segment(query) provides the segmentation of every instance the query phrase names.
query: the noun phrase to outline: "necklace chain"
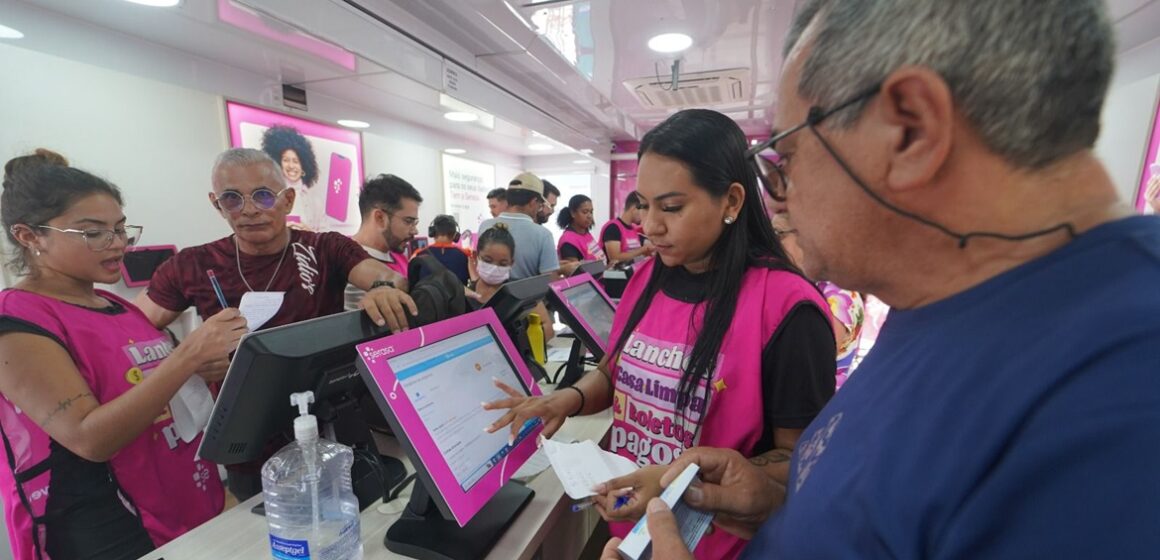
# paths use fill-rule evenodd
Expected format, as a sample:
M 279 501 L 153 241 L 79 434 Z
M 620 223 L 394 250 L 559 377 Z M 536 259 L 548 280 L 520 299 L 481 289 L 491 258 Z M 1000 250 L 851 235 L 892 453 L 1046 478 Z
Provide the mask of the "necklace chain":
M 240 262 L 240 248 L 238 244 L 237 235 L 234 236 L 235 248 L 235 255 L 238 273 L 249 292 L 256 292 L 246 279 L 242 270 Z M 276 278 L 288 249 L 290 242 L 289 237 L 284 247 L 277 265 L 269 281 L 266 286 L 264 291 L 268 291 Z

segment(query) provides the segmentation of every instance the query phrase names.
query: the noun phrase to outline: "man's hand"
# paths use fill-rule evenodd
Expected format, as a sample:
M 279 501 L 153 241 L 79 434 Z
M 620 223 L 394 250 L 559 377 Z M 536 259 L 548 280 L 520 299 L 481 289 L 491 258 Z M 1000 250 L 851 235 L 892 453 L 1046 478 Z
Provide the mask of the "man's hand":
M 230 364 L 230 359 L 227 357 L 219 360 L 203 363 L 194 373 L 202 378 L 208 383 L 217 383 L 224 380 Z
M 648 502 L 647 511 L 648 517 L 647 524 L 652 541 L 652 557 L 665 560 L 692 560 L 693 556 L 682 540 L 675 517 L 667 505 L 657 497 Z M 617 548 L 622 540 L 618 538 L 613 538 L 606 545 L 602 553 L 601 560 L 621 560 Z
M 366 312 L 370 319 L 380 326 L 386 326 L 393 332 L 397 333 L 408 329 L 409 325 L 407 315 L 408 311 L 411 316 L 418 316 L 418 311 L 416 305 L 409 295 L 401 290 L 385 286 L 369 290 L 358 305 Z
M 717 514 L 713 523 L 727 532 L 745 539 L 751 539 L 764 521 L 785 502 L 786 488 L 779 484 L 764 471 L 735 450 L 712 448 L 693 448 L 683 453 L 670 467 L 661 479 L 661 487 L 667 487 L 690 463 L 699 465 L 700 480 L 694 482 L 684 494 L 685 503 L 693 508 Z

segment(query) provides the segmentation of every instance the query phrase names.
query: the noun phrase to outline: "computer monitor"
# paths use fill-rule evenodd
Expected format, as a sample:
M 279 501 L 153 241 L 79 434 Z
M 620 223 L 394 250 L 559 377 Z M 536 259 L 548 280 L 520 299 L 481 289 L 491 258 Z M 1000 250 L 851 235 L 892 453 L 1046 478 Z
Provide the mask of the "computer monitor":
M 602 359 L 607 350 L 615 312 L 615 306 L 598 282 L 587 273 L 550 283 L 548 296 L 554 310 L 558 311 L 561 317 L 597 360 Z
M 535 396 L 542 394 L 492 308 L 483 310 L 356 345 L 360 359 L 357 367 L 416 469 L 416 487 L 403 516 L 388 531 L 384 542 L 392 552 L 419 558 L 474 558 L 484 556 L 531 497 L 533 492 L 509 479 L 536 450 L 536 439 L 543 428 L 538 419 L 525 425 L 518 438 L 509 444 L 510 431 L 506 429 L 489 434 L 483 429 L 503 416 L 506 410 L 484 410 L 479 403 L 508 397 L 492 382 L 495 378 L 524 394 Z
M 154 273 L 161 264 L 176 254 L 177 250 L 174 245 L 154 245 L 152 246 L 139 246 L 131 248 L 124 253 L 121 263 L 121 271 L 126 287 L 139 287 L 148 285 Z
M 608 267 L 606 263 L 602 260 L 593 260 L 589 261 L 584 261 L 573 271 L 572 276 L 578 276 L 586 273 L 594 278 L 600 278 Z
M 289 394 L 309 390 L 314 392 L 316 404 L 311 409 L 321 423 L 323 436 L 355 448 L 358 455 L 352 477 L 361 507 L 365 508 L 384 494 L 383 468 L 387 469 L 387 488 L 404 476 L 401 462 L 394 458 L 380 458 L 366 422 L 366 412 L 359 403 L 368 391 L 354 364 L 357 360 L 356 344 L 384 336 L 389 330 L 376 326 L 360 309 L 245 334 L 234 355 L 216 401 L 198 453 L 203 458 L 219 464 L 229 465 L 262 459 L 269 442 L 292 432 L 293 418 L 299 414 L 290 404 Z
M 427 247 L 429 244 L 429 239 L 426 237 L 417 236 L 408 242 L 408 254 L 412 255 L 420 249 Z
M 546 378 L 546 373 L 534 359 L 530 342 L 527 335 L 528 325 L 528 316 L 537 304 L 545 300 L 552 277 L 551 273 L 507 282 L 489 299 L 485 307 L 493 309 L 499 320 L 515 343 L 520 355 L 524 357 L 537 379 Z

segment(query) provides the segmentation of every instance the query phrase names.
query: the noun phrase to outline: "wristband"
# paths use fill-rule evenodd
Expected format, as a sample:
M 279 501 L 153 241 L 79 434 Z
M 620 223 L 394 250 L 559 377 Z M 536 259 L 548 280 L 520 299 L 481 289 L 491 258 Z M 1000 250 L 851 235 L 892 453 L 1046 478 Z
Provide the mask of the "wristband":
M 584 393 L 578 388 L 574 386 L 569 386 L 564 389 L 571 389 L 576 391 L 580 395 L 581 401 L 580 405 L 577 410 L 573 413 L 568 416 L 570 417 L 575 417 L 581 414 L 584 409 L 586 403 L 586 399 Z

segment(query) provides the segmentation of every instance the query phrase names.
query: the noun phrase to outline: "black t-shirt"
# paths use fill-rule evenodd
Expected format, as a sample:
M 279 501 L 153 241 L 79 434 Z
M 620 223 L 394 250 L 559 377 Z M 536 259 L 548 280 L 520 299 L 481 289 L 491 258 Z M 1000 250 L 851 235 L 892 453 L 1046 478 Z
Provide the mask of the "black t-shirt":
M 122 502 L 120 489 L 107 463 L 87 461 L 54 440 L 50 440 L 50 454 L 46 461 L 52 472 L 44 517 L 44 544 L 49 555 L 55 558 L 91 558 L 99 560 L 111 560 L 137 558 L 153 550 L 154 546 L 139 517 L 132 514 Z M 16 317 L 0 316 L 0 333 L 24 333 L 46 337 L 65 347 L 64 343 L 58 337 L 39 326 Z M 126 308 L 117 302 L 112 302 L 109 306 L 102 308 L 79 306 L 111 315 L 118 315 L 127 312 Z M 7 447 L 10 443 L 5 435 L 4 443 Z
M 762 355 L 762 379 L 764 429 L 753 454 L 760 454 L 773 449 L 773 428 L 804 429 L 824 407 L 835 391 L 836 358 L 836 344 L 829 319 L 815 306 L 804 303 L 794 308 L 786 317 L 764 347 Z M 662 289 L 668 296 L 681 301 L 695 303 L 704 300 L 707 290 L 708 274 L 690 274 L 682 267 L 676 267 Z
M 558 252 L 559 259 L 562 261 L 567 260 L 584 260 L 583 254 L 573 245 L 569 244 L 565 244 L 559 247 Z

